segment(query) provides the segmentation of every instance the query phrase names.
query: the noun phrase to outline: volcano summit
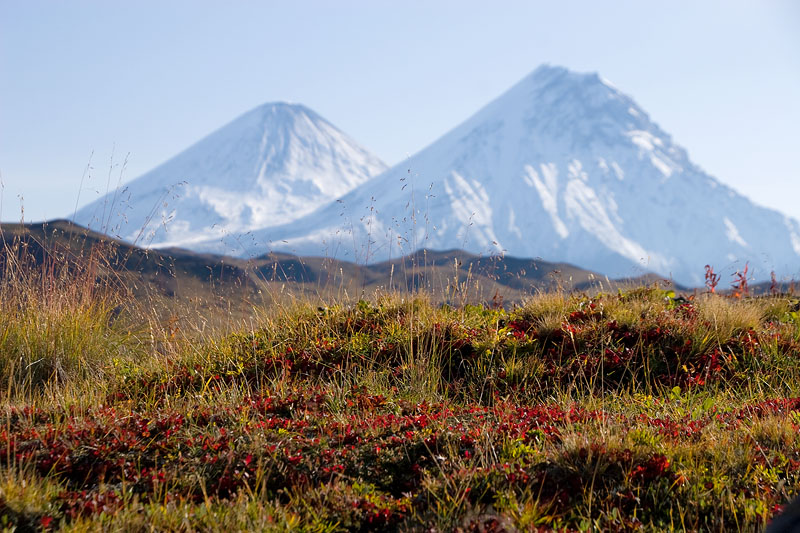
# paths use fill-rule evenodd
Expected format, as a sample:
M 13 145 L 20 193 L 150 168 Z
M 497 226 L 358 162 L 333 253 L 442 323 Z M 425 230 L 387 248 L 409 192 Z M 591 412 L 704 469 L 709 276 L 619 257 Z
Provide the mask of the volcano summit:
M 385 164 L 323 118 L 305 106 L 283 103 L 270 103 L 251 110 L 148 173 L 132 181 L 121 191 L 111 192 L 78 211 L 74 219 L 77 223 L 114 235 L 127 241 L 152 246 L 178 246 L 193 249 L 198 242 L 225 236 L 236 239 L 251 231 L 289 222 L 348 192 L 374 175 L 386 169 Z

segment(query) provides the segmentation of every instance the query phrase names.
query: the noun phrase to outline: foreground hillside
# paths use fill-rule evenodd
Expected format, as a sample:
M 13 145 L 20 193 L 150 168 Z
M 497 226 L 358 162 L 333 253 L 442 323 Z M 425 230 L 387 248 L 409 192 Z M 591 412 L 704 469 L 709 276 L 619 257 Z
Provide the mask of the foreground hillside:
M 488 306 L 442 306 L 408 292 L 351 304 L 273 306 L 245 322 L 209 328 L 202 313 L 181 323 L 159 321 L 157 312 L 97 281 L 94 271 L 25 268 L 7 261 L 0 304 L 0 388 L 6 399 L 0 417 L 0 522 L 18 530 L 255 530 L 366 531 L 661 530 L 668 529 L 750 531 L 762 527 L 800 487 L 800 303 L 789 295 L 742 300 L 707 294 L 688 300 L 654 287 L 589 295 L 541 294 L 510 310 Z

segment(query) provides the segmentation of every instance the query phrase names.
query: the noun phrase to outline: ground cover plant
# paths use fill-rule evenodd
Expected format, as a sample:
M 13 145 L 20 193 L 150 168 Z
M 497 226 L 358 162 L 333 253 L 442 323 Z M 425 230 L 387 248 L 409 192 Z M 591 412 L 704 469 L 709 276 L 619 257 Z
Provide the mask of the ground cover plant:
M 440 305 L 420 294 L 374 295 L 356 302 L 319 306 L 301 302 L 254 311 L 251 319 L 212 330 L 182 326 L 113 290 L 91 270 L 19 269 L 10 261 L 3 279 L 0 329 L 3 405 L 0 421 L 0 524 L 16 531 L 71 530 L 537 531 L 638 530 L 754 531 L 763 527 L 800 488 L 800 305 L 791 295 L 738 298 L 708 293 L 678 296 L 655 285 L 604 294 L 540 294 L 517 306 L 502 309 L 497 299 L 484 305 Z

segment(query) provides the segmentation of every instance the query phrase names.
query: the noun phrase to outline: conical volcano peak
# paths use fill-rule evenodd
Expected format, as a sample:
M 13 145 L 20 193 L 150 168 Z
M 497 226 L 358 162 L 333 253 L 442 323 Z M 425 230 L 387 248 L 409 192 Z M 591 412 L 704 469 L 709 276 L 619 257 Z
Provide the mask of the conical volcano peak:
M 459 127 L 484 131 L 500 121 L 507 127 L 513 128 L 529 137 L 548 142 L 556 141 L 575 150 L 591 150 L 602 151 L 614 146 L 635 144 L 641 149 L 647 149 L 645 139 L 652 148 L 663 148 L 661 157 L 673 160 L 676 167 L 688 164 L 688 160 L 680 147 L 673 146 L 670 136 L 658 127 L 635 101 L 597 73 L 581 73 L 557 66 L 543 65 L 535 70 Z
M 267 102 L 257 107 L 257 109 L 296 112 L 317 115 L 312 110 L 305 105 L 289 101 L 274 101 L 272 102 Z
M 301 104 L 285 102 L 270 102 L 258 106 L 244 113 L 222 128 L 211 135 L 217 135 L 223 132 L 228 133 L 235 133 L 242 137 L 256 137 L 267 131 L 279 132 L 284 135 L 306 136 L 313 137 L 318 136 L 319 132 L 313 130 L 321 128 L 335 128 L 327 121 L 311 109 Z
M 549 92 L 574 92 L 585 95 L 595 94 L 613 97 L 625 96 L 611 83 L 596 72 L 578 72 L 559 66 L 543 64 L 520 81 L 517 85 L 538 94 L 545 94 Z
M 306 118 L 315 121 L 327 122 L 318 114 L 306 106 L 301 104 L 290 102 L 279 101 L 265 103 L 253 109 L 248 113 L 255 113 L 261 116 L 264 120 L 285 121 L 295 120 L 299 118 Z
M 539 108 L 549 108 L 554 111 L 569 111 L 583 109 L 588 112 L 582 118 L 590 120 L 602 116 L 616 115 L 628 120 L 633 116 L 638 123 L 649 122 L 649 117 L 632 99 L 620 91 L 615 86 L 595 72 L 579 73 L 560 67 L 541 67 L 520 83 L 529 85 L 532 99 Z
M 532 81 L 542 84 L 554 82 L 568 84 L 596 82 L 602 82 L 599 74 L 595 72 L 584 73 L 571 70 L 565 67 L 556 65 L 544 64 L 538 67 L 524 79 Z
M 78 211 L 75 222 L 105 231 L 126 240 L 145 244 L 190 246 L 193 242 L 224 233 L 245 232 L 291 221 L 344 194 L 386 168 L 385 164 L 315 112 L 303 105 L 284 102 L 270 102 L 251 109 L 163 164 L 128 184 L 124 196 L 113 192 Z
M 669 175 L 673 170 L 690 164 L 684 151 L 673 144 L 669 135 L 659 128 L 634 101 L 596 73 L 578 73 L 559 66 L 542 65 L 439 140 L 462 152 L 461 160 L 482 158 L 475 150 L 481 147 L 484 151 L 491 147 L 493 152 L 507 159 L 503 164 L 517 165 L 518 156 L 533 151 L 545 155 L 558 150 L 562 157 L 572 153 L 593 153 L 602 158 L 611 149 L 634 147 L 644 157 L 650 158 L 651 153 L 661 163 L 661 169 Z M 517 139 L 513 145 L 508 144 L 508 139 Z

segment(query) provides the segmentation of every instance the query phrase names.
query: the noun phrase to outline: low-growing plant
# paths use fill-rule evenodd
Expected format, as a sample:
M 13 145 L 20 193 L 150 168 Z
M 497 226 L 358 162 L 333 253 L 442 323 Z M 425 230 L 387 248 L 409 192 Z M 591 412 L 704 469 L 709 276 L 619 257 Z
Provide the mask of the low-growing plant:
M 20 374 L 8 366 L 9 387 L 0 417 L 0 518 L 4 527 L 33 530 L 118 530 L 497 531 L 759 530 L 800 487 L 800 363 L 800 328 L 790 299 L 776 297 L 735 299 L 717 294 L 682 297 L 656 286 L 635 288 L 613 294 L 539 294 L 517 307 L 478 305 L 440 306 L 422 295 L 382 294 L 356 301 L 313 305 L 298 299 L 294 304 L 259 310 L 247 322 L 212 331 L 193 324 L 186 314 L 160 322 L 159 313 L 139 314 L 123 292 L 105 292 L 96 272 L 48 273 L 5 276 L 3 353 L 43 359 Z

